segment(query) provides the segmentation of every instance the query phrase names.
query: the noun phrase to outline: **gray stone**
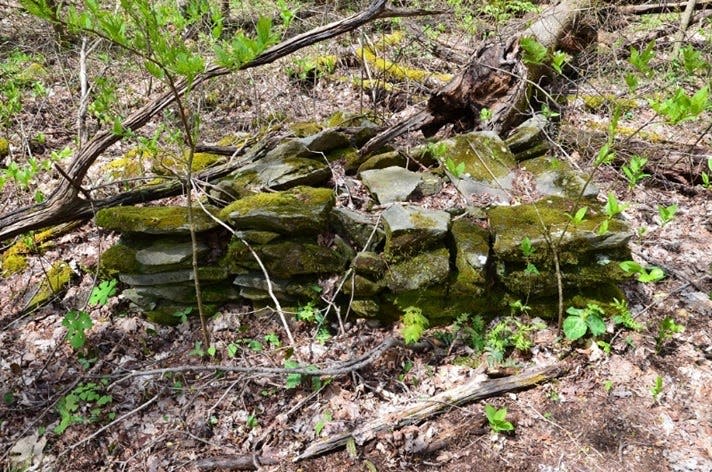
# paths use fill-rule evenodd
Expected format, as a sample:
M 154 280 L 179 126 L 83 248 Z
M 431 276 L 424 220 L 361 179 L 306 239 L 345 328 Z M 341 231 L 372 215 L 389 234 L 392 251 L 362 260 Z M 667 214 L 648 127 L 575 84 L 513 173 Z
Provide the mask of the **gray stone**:
M 161 241 L 157 241 L 148 247 L 140 250 L 136 252 L 136 261 L 141 264 L 147 266 L 156 266 L 178 264 L 184 263 L 192 260 L 193 248 L 190 242 L 181 243 Z M 209 248 L 206 244 L 198 241 L 196 249 L 199 257 L 208 252 Z
M 515 128 L 505 142 L 516 156 L 518 160 L 522 160 L 524 154 L 527 150 L 539 148 L 543 150 L 542 154 L 548 150 L 544 133 L 545 128 L 548 124 L 548 119 L 541 114 L 536 114 Z
M 327 227 L 329 213 L 336 202 L 332 190 L 321 188 L 297 187 L 283 192 L 263 193 L 242 198 L 223 209 L 220 213 L 220 217 L 231 222 L 239 230 L 254 230 L 275 232 L 290 235 L 311 235 L 324 231 Z
M 360 300 L 352 300 L 350 307 L 351 311 L 355 314 L 360 317 L 367 318 L 375 318 L 379 315 L 380 307 L 378 303 L 372 299 Z
M 450 216 L 446 211 L 425 209 L 415 206 L 408 206 L 394 205 L 383 212 L 382 216 L 386 232 L 385 252 L 388 257 L 407 254 L 413 254 L 424 248 L 433 246 L 444 239 L 448 232 L 450 221 Z
M 593 183 L 589 183 L 584 190 L 585 180 L 581 174 L 577 172 L 566 162 L 553 157 L 543 156 L 521 162 L 521 168 L 533 174 L 537 191 L 543 195 L 550 196 L 568 197 L 573 199 L 578 198 L 584 189 L 583 198 L 595 199 L 599 192 L 599 190 Z
M 129 206 L 116 206 L 99 210 L 95 219 L 97 225 L 106 229 L 126 233 L 142 233 L 156 235 L 172 235 L 189 234 L 190 230 L 188 208 L 179 206 L 151 206 L 147 207 Z M 199 206 L 192 210 L 194 232 L 201 232 L 217 228 L 218 224 L 212 217 L 204 212 Z M 217 212 L 214 208 L 208 206 L 208 211 Z
M 406 157 L 398 151 L 389 152 L 378 154 L 370 157 L 358 167 L 357 173 L 360 174 L 368 170 L 389 168 L 393 166 L 405 168 L 407 163 Z
M 119 274 L 119 280 L 125 284 L 142 286 L 151 285 L 164 285 L 190 281 L 194 280 L 194 272 L 190 269 L 167 272 L 163 272 L 151 274 Z M 218 267 L 202 267 L 198 269 L 198 276 L 200 281 L 217 281 L 226 280 L 228 275 L 226 269 Z
M 368 170 L 361 173 L 361 179 L 380 204 L 385 204 L 405 201 L 413 194 L 421 180 L 420 175 L 414 172 L 409 171 L 401 167 L 394 166 L 381 169 Z
M 266 159 L 272 161 L 277 161 L 292 157 L 305 157 L 310 154 L 309 150 L 305 144 L 299 139 L 290 139 L 282 142 L 268 152 L 262 160 Z
M 373 215 L 342 207 L 332 209 L 330 220 L 333 227 L 336 232 L 356 245 L 357 249 L 366 250 L 376 247 L 382 242 L 385 236 L 381 223 L 378 223 L 378 219 Z
M 443 186 L 443 180 L 441 177 L 430 172 L 425 172 L 420 174 L 421 180 L 416 189 L 417 193 L 422 196 L 432 196 L 438 194 L 441 190 Z
M 325 153 L 340 148 L 348 147 L 350 144 L 350 140 L 345 134 L 334 129 L 327 129 L 317 134 L 303 138 L 300 141 L 307 149 L 313 153 Z

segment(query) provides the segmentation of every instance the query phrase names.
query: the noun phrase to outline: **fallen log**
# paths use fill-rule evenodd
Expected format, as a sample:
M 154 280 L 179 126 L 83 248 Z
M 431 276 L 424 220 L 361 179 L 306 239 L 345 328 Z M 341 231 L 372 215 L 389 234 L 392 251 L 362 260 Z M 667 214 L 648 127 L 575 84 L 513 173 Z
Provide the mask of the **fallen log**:
M 400 428 L 406 425 L 423 421 L 455 406 L 490 397 L 506 392 L 524 389 L 561 376 L 566 372 L 566 368 L 560 365 L 551 365 L 525 371 L 513 376 L 483 380 L 480 377 L 412 405 L 403 409 L 367 422 L 354 430 L 349 432 L 336 435 L 315 443 L 294 459 L 295 462 L 314 457 L 346 445 L 349 439 L 353 438 L 357 445 L 361 445 L 375 438 L 379 432 Z
M 432 136 L 445 124 L 454 123 L 459 130 L 470 130 L 480 125 L 480 112 L 486 108 L 492 113 L 485 127 L 501 134 L 512 128 L 527 113 L 528 101 L 532 91 L 546 72 L 546 68 L 540 65 L 524 64 L 519 40 L 524 37 L 532 37 L 548 49 L 554 49 L 571 29 L 579 13 L 590 6 L 590 0 L 565 0 L 559 4 L 544 11 L 536 22 L 520 34 L 505 40 L 487 42 L 477 49 L 464 69 L 439 91 L 431 96 L 425 109 L 416 112 L 409 118 L 384 131 L 369 141 L 361 150 L 362 155 L 370 154 L 391 140 L 409 131 L 421 130 L 425 136 Z

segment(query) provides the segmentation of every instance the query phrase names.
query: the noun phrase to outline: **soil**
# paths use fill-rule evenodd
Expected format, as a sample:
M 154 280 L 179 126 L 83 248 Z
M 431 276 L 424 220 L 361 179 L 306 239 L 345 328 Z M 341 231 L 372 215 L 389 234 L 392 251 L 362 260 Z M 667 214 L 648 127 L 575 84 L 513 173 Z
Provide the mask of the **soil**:
M 315 324 L 291 319 L 296 345 L 289 347 L 279 317 L 239 305 L 225 307 L 207 324 L 216 354 L 197 355 L 203 337 L 196 319 L 172 329 L 148 323 L 117 295 L 98 308 L 85 306 L 95 282 L 97 257 L 117 238 L 88 224 L 61 235 L 28 256 L 27 268 L 0 281 L 0 439 L 0 461 L 6 470 L 208 470 L 206 461 L 237 460 L 262 470 L 575 471 L 712 471 L 712 192 L 702 186 L 697 172 L 676 181 L 650 167 L 651 176 L 631 190 L 618 163 L 597 170 L 593 176 L 603 201 L 609 191 L 630 205 L 623 215 L 638 234 L 631 243 L 635 261 L 664 269 L 667 278 L 651 285 L 631 281 L 623 287 L 632 313 L 645 328 L 634 331 L 611 326 L 603 339 L 610 343 L 610 353 L 591 341 L 572 343 L 559 336 L 554 321 L 534 334 L 534 346 L 526 353 L 511 352 L 503 364 L 493 365 L 458 340 L 451 347 L 440 343 L 436 331 L 455 331 L 454 326 L 432 328 L 418 349 L 394 346 L 365 367 L 343 376 L 317 379 L 208 371 L 193 371 L 126 377 L 133 372 L 200 364 L 279 367 L 293 355 L 305 363 L 325 367 L 366 354 L 386 338 L 399 336 L 399 325 L 379 325 L 362 320 L 330 321 L 331 339 L 319 341 Z M 372 112 L 386 123 L 394 123 L 425 100 L 429 91 L 419 84 L 401 83 L 395 91 L 370 93 L 352 85 L 351 79 L 363 73 L 348 49 L 360 39 L 355 33 L 298 54 L 340 53 L 337 71 L 310 84 L 294 83 L 284 71 L 292 59 L 210 83 L 200 94 L 219 97 L 203 109 L 201 142 L 214 143 L 223 136 L 301 120 L 323 120 L 336 111 Z M 28 158 L 23 142 L 41 132 L 47 140 L 35 154 L 46 159 L 50 151 L 71 145 L 76 132 L 78 44 L 56 45 L 51 28 L 10 6 L 0 4 L 0 62 L 18 50 L 43 56 L 48 75 L 42 79 L 48 94 L 24 97 L 22 111 L 0 133 L 10 139 L 17 162 Z M 581 98 L 590 93 L 626 94 L 619 72 L 627 67 L 628 47 L 642 45 L 650 34 L 659 32 L 654 65 L 661 70 L 667 65 L 680 15 L 620 15 L 598 19 L 599 41 L 583 51 L 565 80 L 555 80 L 550 89 L 569 97 L 560 109 L 561 121 L 581 128 L 598 129 L 611 118 L 606 106 L 592 111 Z M 292 460 L 314 442 L 356 428 L 364 422 L 417 403 L 476 377 L 509 375 L 525 368 L 555 364 L 565 367 L 565 375 L 532 388 L 458 406 L 426 420 L 379 434 L 375 439 L 296 463 Z M 670 89 L 662 74 L 646 79 L 638 110 L 621 117 L 621 126 L 655 132 L 657 149 L 665 156 L 666 142 L 706 149 L 705 158 L 712 156 L 711 112 L 677 126 L 667 125 L 646 106 L 645 95 Z M 128 112 L 145 103 L 158 87 L 128 57 L 100 44 L 88 64 L 90 78 L 110 77 L 118 84 L 120 112 Z M 68 261 L 75 271 L 71 284 L 48 303 L 30 311 L 22 310 L 52 262 Z M 74 413 L 82 418 L 58 435 L 59 408 L 69 392 L 91 383 L 111 400 L 94 411 L 83 401 Z M 86 309 L 93 320 L 83 357 L 66 343 L 63 319 L 69 309 Z M 440 40 L 465 53 L 478 40 L 450 16 L 407 21 L 444 29 Z M 433 71 L 450 71 L 457 67 L 427 53 L 417 42 L 408 40 L 393 56 Z M 100 165 L 122 155 L 131 145 L 119 143 L 103 156 L 83 185 L 101 195 L 120 191 L 131 183 L 109 186 Z M 703 11 L 694 18 L 687 38 L 711 62 L 710 19 Z M 8 182 L 2 190 L 0 209 L 4 213 L 32 202 L 33 193 Z M 305 11 L 305 24 L 324 23 L 346 15 L 344 1 L 329 9 L 317 2 Z M 512 433 L 493 433 L 484 415 L 484 404 L 507 408 L 507 419 L 516 427 Z M 554 149 L 554 154 L 590 172 L 596 149 Z M 37 174 L 32 185 L 48 193 L 62 176 L 51 172 Z M 377 40 L 393 23 L 385 21 L 364 28 L 361 40 Z M 661 338 L 660 327 L 666 318 L 684 326 L 684 331 Z M 658 206 L 679 205 L 675 217 L 666 225 L 659 219 Z M 396 142 L 404 147 L 424 141 L 414 133 Z M 13 465 L 23 453 L 34 463 L 28 469 Z M 229 464 L 213 462 L 213 470 L 230 470 Z M 159 123 L 151 122 L 144 131 L 150 134 Z M 520 24 L 536 14 L 512 19 Z M 90 135 L 100 124 L 90 120 Z M 108 63 L 98 52 L 112 54 Z

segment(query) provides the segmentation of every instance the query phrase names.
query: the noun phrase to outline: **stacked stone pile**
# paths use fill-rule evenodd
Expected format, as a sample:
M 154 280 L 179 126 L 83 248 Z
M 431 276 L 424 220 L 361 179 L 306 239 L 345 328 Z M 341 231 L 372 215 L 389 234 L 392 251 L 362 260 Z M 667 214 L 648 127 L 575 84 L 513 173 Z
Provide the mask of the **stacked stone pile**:
M 569 297 L 621 295 L 612 287 L 623 277 L 617 263 L 630 257 L 627 244 L 631 234 L 623 220 L 607 221 L 593 188 L 584 188 L 585 178 L 563 162 L 547 155 L 541 136 L 545 121 L 538 116 L 521 126 L 506 143 L 490 132 L 471 133 L 413 149 L 409 154 L 392 150 L 364 159 L 356 150 L 374 132 L 370 122 L 357 127 L 320 130 L 314 134 L 283 140 L 261 160 L 241 169 L 218 184 L 221 199 L 230 194 L 234 201 L 208 215 L 196 208 L 197 255 L 204 302 L 213 310 L 219 305 L 240 300 L 258 306 L 271 304 L 266 280 L 254 252 L 268 271 L 274 294 L 288 307 L 318 300 L 318 284 L 331 277 L 343 283 L 339 302 L 359 316 L 392 319 L 409 306 L 419 306 L 430 319 L 451 319 L 464 312 L 501 312 L 512 300 L 529 299 L 555 313 L 557 284 L 549 241 L 561 242 L 559 256 L 565 290 Z M 121 241 L 102 257 L 103 269 L 129 287 L 122 294 L 155 321 L 173 322 L 195 306 L 192 264 L 193 250 L 188 232 L 186 208 L 171 207 L 121 207 L 102 210 L 96 219 L 99 226 L 122 233 Z M 343 193 L 362 185 L 369 190 L 373 202 L 360 211 L 345 207 Z M 333 162 L 339 162 L 348 173 L 337 195 L 329 183 Z M 445 186 L 458 195 L 459 204 L 440 209 L 432 206 Z M 579 225 L 571 224 L 569 215 L 584 205 L 588 206 L 587 218 Z M 520 246 L 525 237 L 531 241 L 532 250 L 525 255 Z M 217 218 L 234 229 L 232 235 L 215 222 Z M 609 229 L 603 235 L 597 231 L 606 219 Z M 524 196 L 535 203 L 516 204 Z M 602 295 L 601 286 L 614 290 Z

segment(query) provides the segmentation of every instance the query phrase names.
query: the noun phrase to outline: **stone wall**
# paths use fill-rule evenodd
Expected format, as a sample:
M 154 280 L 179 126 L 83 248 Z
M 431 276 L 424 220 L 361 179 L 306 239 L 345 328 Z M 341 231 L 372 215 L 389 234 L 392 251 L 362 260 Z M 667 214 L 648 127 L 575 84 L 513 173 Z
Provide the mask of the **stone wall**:
M 262 158 L 221 181 L 212 194 L 208 214 L 198 207 L 194 209 L 203 300 L 211 313 L 222 304 L 240 301 L 259 307 L 271 304 L 265 277 L 253 253 L 257 254 L 270 276 L 273 291 L 284 306 L 292 307 L 318 300 L 323 287 L 342 286 L 336 302 L 358 316 L 393 320 L 408 306 L 417 305 L 432 321 L 449 320 L 464 312 L 503 312 L 513 300 L 526 300 L 542 317 L 556 313 L 557 281 L 551 242 L 559 246 L 559 259 L 567 303 L 581 304 L 593 298 L 604 302 L 621 295 L 615 286 L 624 276 L 617 263 L 631 258 L 627 244 L 632 234 L 622 220 L 607 218 L 592 186 L 584 187 L 586 179 L 565 162 L 546 155 L 547 147 L 540 135 L 547 122 L 538 116 L 521 125 L 506 142 L 488 132 L 469 133 L 405 151 L 391 149 L 366 159 L 360 157 L 356 149 L 375 132 L 372 124 L 362 119 L 324 130 L 317 123 L 293 129 L 309 129 L 315 134 L 284 139 Z M 120 241 L 102 255 L 102 270 L 127 286 L 122 295 L 143 310 L 154 322 L 177 323 L 182 313 L 196 312 L 187 208 L 154 207 L 115 207 L 98 212 L 97 225 L 121 233 Z M 588 206 L 585 219 L 575 225 L 570 217 L 582 206 Z M 218 220 L 233 228 L 232 233 L 219 224 Z

